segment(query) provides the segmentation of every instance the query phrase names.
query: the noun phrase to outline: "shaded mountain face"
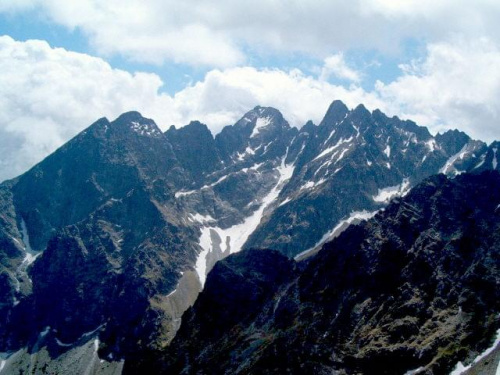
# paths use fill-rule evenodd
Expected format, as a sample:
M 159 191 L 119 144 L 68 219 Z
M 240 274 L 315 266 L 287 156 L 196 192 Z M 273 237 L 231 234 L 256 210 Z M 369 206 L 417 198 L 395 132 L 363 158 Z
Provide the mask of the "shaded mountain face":
M 163 134 L 152 120 L 146 119 L 136 112 L 127 113 L 112 122 L 102 118 L 25 174 L 0 186 L 0 235 L 1 253 L 0 293 L 3 297 L 0 308 L 0 352 L 11 352 L 27 347 L 27 358 L 7 367 L 11 371 L 27 370 L 33 366 L 31 352 L 48 351 L 48 358 L 61 358 L 76 350 L 90 340 L 97 340 L 95 345 L 101 359 L 113 360 L 139 356 L 142 350 L 163 347 L 173 338 L 185 309 L 195 301 L 207 270 L 198 265 L 200 246 L 200 225 L 208 215 L 202 216 L 191 209 L 190 204 L 208 206 L 223 223 L 237 223 L 260 207 L 260 198 L 273 189 L 280 176 L 277 170 L 286 152 L 286 145 L 297 131 L 291 128 L 278 111 L 259 107 L 245 115 L 253 119 L 243 127 L 236 123 L 235 128 L 250 130 L 235 144 L 221 135 L 215 140 L 204 125 L 194 122 L 179 130 L 172 128 Z M 188 205 L 178 197 L 196 191 Z M 223 254 L 215 254 L 210 259 L 210 268 Z M 46 368 L 47 362 L 34 364 L 39 370 Z M 236 188 L 240 183 L 245 187 L 244 195 Z M 91 353 L 90 360 L 97 358 Z
M 104 356 L 112 352 L 119 356 L 147 345 L 159 345 L 172 338 L 175 328 L 168 309 L 159 302 L 174 290 L 183 271 L 190 271 L 198 253 L 197 228 L 183 222 L 183 212 L 176 205 L 174 193 L 189 177 L 175 156 L 172 148 L 154 122 L 132 111 L 111 122 L 101 119 L 25 174 L 2 185 L 2 233 L 3 239 L 1 289 L 4 296 L 0 310 L 0 343 L 3 351 L 32 346 L 35 338 L 49 326 L 44 338 L 48 342 L 61 341 L 55 353 L 65 350 L 87 333 L 99 328 Z
M 299 130 L 291 127 L 278 110 L 257 106 L 213 138 L 205 125 L 197 122 L 162 133 L 154 122 L 135 112 L 126 113 L 114 121 L 99 120 L 22 176 L 0 184 L 0 352 L 14 351 L 21 347 L 33 352 L 47 346 L 53 359 L 89 340 L 99 339 L 97 347 L 100 358 L 129 358 L 142 355 L 142 351 L 167 346 L 179 327 L 182 313 L 193 303 L 209 272 L 217 261 L 244 248 L 255 247 L 274 249 L 290 257 L 311 255 L 349 224 L 371 216 L 427 176 L 440 172 L 450 175 L 499 168 L 497 160 L 498 142 L 488 146 L 456 131 L 433 137 L 426 129 L 411 122 L 387 117 L 379 111 L 370 112 L 362 106 L 350 111 L 341 101 L 334 101 L 319 126 L 309 122 Z
M 320 252 L 306 261 L 296 263 L 272 250 L 245 250 L 218 263 L 208 277 L 205 288 L 192 308 L 186 312 L 178 334 L 166 352 L 153 356 L 139 365 L 130 362 L 127 369 L 132 373 L 143 372 L 191 374 L 332 374 L 402 374 L 418 367 L 421 374 L 448 374 L 457 362 L 470 360 L 490 345 L 490 341 L 498 327 L 500 264 L 500 172 L 486 172 L 477 175 L 465 174 L 450 180 L 442 175 L 431 177 L 413 189 L 406 197 L 396 200 L 372 219 L 350 227 L 334 240 L 325 244 Z
M 194 184 L 203 182 L 207 175 L 221 168 L 222 161 L 214 139 L 210 131 L 207 126 L 195 121 L 184 127 L 177 129 L 173 126 L 165 133 L 166 138 L 172 146 L 177 159 L 182 167 L 188 172 Z

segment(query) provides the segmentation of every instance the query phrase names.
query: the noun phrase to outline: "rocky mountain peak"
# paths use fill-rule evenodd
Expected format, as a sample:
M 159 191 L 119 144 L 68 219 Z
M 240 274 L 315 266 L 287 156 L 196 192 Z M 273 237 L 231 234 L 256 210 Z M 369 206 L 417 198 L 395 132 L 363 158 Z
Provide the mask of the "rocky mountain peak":
M 289 129 L 290 127 L 288 123 L 284 118 L 280 111 L 272 107 L 268 107 L 256 106 L 255 108 L 245 114 L 235 125 L 235 127 L 240 127 L 244 129 L 248 132 L 251 128 L 250 138 L 258 137 L 261 132 L 265 133 L 272 130 L 285 129 Z
M 371 115 L 370 111 L 363 105 L 365 104 L 359 104 L 353 111 L 357 113 L 363 114 L 367 116 Z
M 117 118 L 115 121 L 118 123 L 129 123 L 135 121 L 141 122 L 144 118 L 140 112 L 136 111 L 129 111 L 123 113 L 119 116 Z
M 451 154 L 455 154 L 459 152 L 471 139 L 468 135 L 461 131 L 456 129 L 452 130 L 449 130 L 443 133 L 438 133 L 435 138 L 438 143 L 445 149 L 447 153 Z
M 323 119 L 320 123 L 320 126 L 331 125 L 335 124 L 339 122 L 346 117 L 349 111 L 347 107 L 343 102 L 339 100 L 335 100 L 329 107 Z
M 286 132 L 290 130 L 290 126 L 281 113 L 281 112 L 274 108 L 270 107 L 256 107 L 257 114 L 250 138 L 259 140 L 254 144 L 274 141 Z
M 192 121 L 187 125 L 178 129 L 173 126 L 165 132 L 165 136 L 168 142 L 172 145 L 175 155 L 181 166 L 189 172 L 192 178 L 196 183 L 200 183 L 203 179 L 204 175 L 212 172 L 220 166 L 221 160 L 216 145 L 214 137 L 206 125 L 196 121 Z
M 131 111 L 125 113 L 121 115 L 112 123 L 117 129 L 124 130 L 128 130 L 142 136 L 158 137 L 162 137 L 162 132 L 153 120 L 143 117 L 139 112 L 135 111 Z
M 398 119 L 400 118 L 394 117 L 393 116 L 393 120 L 401 123 L 400 127 L 404 130 L 414 134 L 416 135 L 416 140 L 420 142 L 426 142 L 433 138 L 427 128 L 422 126 L 418 126 L 415 122 L 408 120 L 402 121 Z
M 261 160 L 264 155 L 266 159 L 272 158 L 283 155 L 286 149 L 285 143 L 289 143 L 293 135 L 297 133 L 297 129 L 291 127 L 284 118 L 280 111 L 274 108 L 257 106 L 246 114 L 232 126 L 227 126 L 217 135 L 215 140 L 220 152 L 222 159 L 231 163 L 236 163 L 249 159 Z

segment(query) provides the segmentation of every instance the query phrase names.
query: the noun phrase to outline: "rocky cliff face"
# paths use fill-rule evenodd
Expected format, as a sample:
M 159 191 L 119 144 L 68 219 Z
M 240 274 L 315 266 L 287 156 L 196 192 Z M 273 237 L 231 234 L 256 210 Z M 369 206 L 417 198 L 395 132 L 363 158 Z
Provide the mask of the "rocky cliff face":
M 390 198 L 401 194 L 424 178 L 439 172 L 451 174 L 472 170 L 481 163 L 479 155 L 485 155 L 487 147 L 483 143 L 470 140 L 466 135 L 451 132 L 439 137 L 432 137 L 426 128 L 420 127 L 410 121 L 402 121 L 396 118 L 388 118 L 379 111 L 369 112 L 362 105 L 350 112 L 341 102 L 334 102 L 319 126 L 309 125 L 302 128 L 296 142 L 303 143 L 303 148 L 294 164 L 294 174 L 278 197 L 276 209 L 264 218 L 259 227 L 250 237 L 245 247 L 273 248 L 291 256 L 320 245 L 327 237 L 323 237 L 342 221 L 366 211 L 373 212 L 386 205 Z
M 499 326 L 500 174 L 495 171 L 477 175 L 463 174 L 451 180 L 442 175 L 429 178 L 415 188 L 404 198 L 396 200 L 372 219 L 350 227 L 332 242 L 327 243 L 317 255 L 306 261 L 294 263 L 273 250 L 248 250 L 219 262 L 208 277 L 205 288 L 192 308 L 186 312 L 180 331 L 165 353 L 136 367 L 129 363 L 130 372 L 156 369 L 155 373 L 204 374 L 313 374 L 402 374 L 415 369 L 418 374 L 448 374 L 458 361 L 469 361 L 491 344 L 491 340 Z
M 325 242 L 336 236 L 349 224 L 371 216 L 427 176 L 440 172 L 453 176 L 468 171 L 499 169 L 497 160 L 498 142 L 488 146 L 455 130 L 435 137 L 412 122 L 387 117 L 379 111 L 369 112 L 362 105 L 351 111 L 341 101 L 334 101 L 319 126 L 309 122 L 299 130 L 291 127 L 277 109 L 256 107 L 214 137 L 206 126 L 197 122 L 162 133 L 154 122 L 135 112 L 126 113 L 114 121 L 99 120 L 32 169 L 16 179 L 0 183 L 0 352 L 10 353 L 23 347 L 25 352 L 19 361 L 31 366 L 29 353 L 48 349 L 52 358 L 59 358 L 98 338 L 98 358 L 119 359 L 141 356 L 144 350 L 163 348 L 170 342 L 179 326 L 182 313 L 193 303 L 209 272 L 217 261 L 244 248 L 256 247 L 274 249 L 288 256 L 305 258 L 317 252 Z M 95 360 L 93 351 L 86 353 Z
M 144 347 L 161 346 L 173 337 L 177 324 L 163 302 L 176 287 L 183 272 L 191 271 L 198 253 L 197 228 L 184 222 L 182 209 L 178 209 L 174 193 L 190 179 L 176 157 L 171 146 L 153 121 L 132 112 L 123 115 L 113 122 L 101 119 L 24 175 L 3 185 L 2 229 L 5 245 L 2 250 L 4 268 L 2 291 L 6 297 L 2 306 L 1 343 L 2 351 L 15 350 L 23 346 L 33 347 L 33 340 L 43 331 L 46 342 L 56 343 L 56 354 L 81 343 L 81 338 L 89 332 L 99 334 L 101 356 L 121 357 Z

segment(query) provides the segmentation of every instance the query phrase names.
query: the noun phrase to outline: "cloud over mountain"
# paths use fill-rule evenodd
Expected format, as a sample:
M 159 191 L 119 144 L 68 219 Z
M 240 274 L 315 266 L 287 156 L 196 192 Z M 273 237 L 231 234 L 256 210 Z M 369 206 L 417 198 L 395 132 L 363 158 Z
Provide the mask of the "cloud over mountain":
M 0 180 L 16 176 L 53 151 L 97 118 L 104 116 L 112 118 L 125 111 L 135 109 L 152 118 L 165 130 L 171 125 L 183 126 L 193 120 L 205 122 L 215 134 L 225 125 L 233 123 L 248 109 L 256 105 L 272 106 L 280 109 L 291 125 L 301 127 L 307 120 L 320 121 L 318 114 L 324 113 L 332 99 L 341 99 L 351 108 L 362 102 L 370 109 L 380 108 L 388 114 L 413 119 L 435 132 L 458 127 L 475 137 L 489 142 L 500 137 L 498 126 L 500 106 L 497 100 L 500 89 L 500 75 L 497 68 L 500 61 L 500 48 L 495 41 L 483 37 L 477 44 L 460 38 L 428 45 L 426 57 L 402 67 L 402 74 L 392 82 L 378 82 L 370 92 L 355 82 L 345 86 L 332 83 L 325 79 L 328 74 L 343 75 L 354 82 L 363 74 L 350 67 L 340 54 L 334 61 L 327 58 L 315 77 L 297 69 L 279 69 L 244 67 L 209 70 L 203 79 L 188 86 L 173 95 L 162 92 L 164 83 L 158 75 L 150 73 L 132 73 L 114 68 L 101 58 L 51 47 L 44 41 L 19 42 L 5 36 L 0 38 L 0 145 L 5 156 L 0 162 Z

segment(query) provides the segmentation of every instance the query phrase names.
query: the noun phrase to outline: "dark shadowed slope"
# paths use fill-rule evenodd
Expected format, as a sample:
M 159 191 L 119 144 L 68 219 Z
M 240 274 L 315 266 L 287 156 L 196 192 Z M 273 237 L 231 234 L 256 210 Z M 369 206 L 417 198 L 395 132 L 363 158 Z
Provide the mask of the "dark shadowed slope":
M 146 369 L 152 373 L 205 374 L 401 374 L 420 367 L 421 374 L 448 374 L 458 361 L 469 361 L 488 346 L 500 324 L 498 317 L 500 306 L 500 173 L 486 172 L 479 175 L 464 174 L 450 180 L 443 175 L 431 177 L 415 188 L 405 197 L 394 202 L 370 220 L 348 229 L 310 260 L 295 264 L 274 252 L 258 250 L 245 251 L 220 262 L 209 275 L 205 288 L 193 307 L 185 313 L 180 331 L 167 351 L 136 368 L 129 362 L 130 374 Z

